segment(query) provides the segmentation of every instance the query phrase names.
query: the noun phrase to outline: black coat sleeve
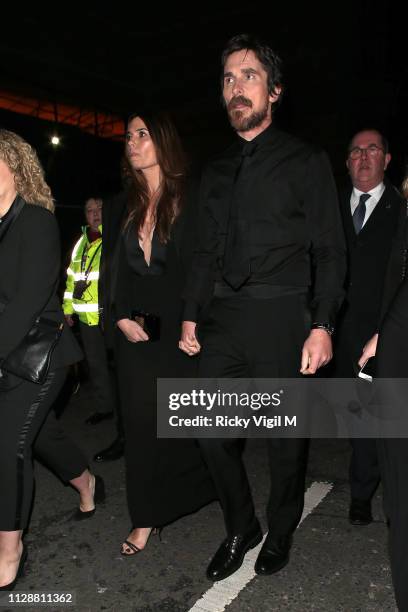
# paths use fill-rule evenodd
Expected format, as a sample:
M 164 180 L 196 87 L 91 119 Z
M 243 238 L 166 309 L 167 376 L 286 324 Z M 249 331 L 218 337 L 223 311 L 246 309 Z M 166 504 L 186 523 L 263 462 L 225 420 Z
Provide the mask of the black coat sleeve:
M 130 282 L 129 275 L 129 268 L 126 256 L 124 241 L 122 236 L 120 236 L 118 249 L 117 272 L 113 310 L 113 317 L 115 322 L 125 318 L 130 318 L 131 314 L 130 312 L 129 293 Z
M 60 266 L 60 247 L 58 227 L 54 215 L 42 207 L 35 210 L 30 210 L 26 218 L 17 221 L 21 227 L 19 235 L 15 237 L 13 245 L 16 249 L 15 264 L 12 272 L 15 276 L 15 289 L 13 298 L 7 304 L 0 318 L 0 359 L 4 359 L 12 350 L 16 348 L 31 328 L 35 320 L 43 311 L 56 290 Z
M 217 223 L 213 218 L 209 209 L 206 205 L 206 194 L 207 176 L 203 174 L 197 198 L 198 202 L 197 212 L 191 225 L 191 235 L 194 236 L 195 246 L 192 255 L 183 296 L 184 303 L 183 320 L 188 321 L 197 321 L 201 310 L 213 294 L 216 266 L 216 257 L 218 241 L 218 230 Z
M 407 261 L 408 233 L 408 203 L 397 195 L 397 205 L 399 209 L 397 228 L 392 244 L 385 278 L 380 312 L 378 322 L 378 329 L 384 317 L 406 273 Z
M 325 152 L 314 152 L 310 157 L 306 166 L 305 193 L 306 208 L 308 212 L 309 234 L 311 238 L 311 255 L 313 278 L 313 286 L 311 308 L 313 322 L 335 324 L 336 316 L 344 297 L 344 281 L 346 270 L 346 248 L 336 189 L 329 161 Z

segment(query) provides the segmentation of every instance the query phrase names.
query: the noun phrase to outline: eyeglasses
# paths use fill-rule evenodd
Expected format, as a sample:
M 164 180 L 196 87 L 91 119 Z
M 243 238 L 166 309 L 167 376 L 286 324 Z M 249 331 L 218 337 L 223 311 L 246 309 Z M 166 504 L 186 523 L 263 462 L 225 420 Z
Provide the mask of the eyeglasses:
M 357 147 L 357 146 L 349 150 L 349 158 L 353 159 L 357 159 L 361 158 L 364 152 L 369 158 L 374 158 L 378 155 L 380 151 L 385 153 L 384 149 L 373 144 L 365 148 Z

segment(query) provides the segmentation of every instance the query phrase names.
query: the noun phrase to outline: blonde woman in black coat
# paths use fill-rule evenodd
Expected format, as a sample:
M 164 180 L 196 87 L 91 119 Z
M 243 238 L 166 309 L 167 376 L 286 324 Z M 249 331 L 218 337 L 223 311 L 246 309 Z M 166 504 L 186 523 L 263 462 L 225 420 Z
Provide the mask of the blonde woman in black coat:
M 8 373 L 2 364 L 25 337 L 39 316 L 57 322 L 63 322 L 63 316 L 56 292 L 58 282 L 60 250 L 57 224 L 53 214 L 54 205 L 49 187 L 45 182 L 42 169 L 36 154 L 29 144 L 12 132 L 0 129 L 0 405 L 0 590 L 12 590 L 22 570 L 27 554 L 22 541 L 23 530 L 27 527 L 33 491 L 32 445 L 36 439 L 36 454 L 45 460 L 63 480 L 71 483 L 80 494 L 80 506 L 76 518 L 86 518 L 94 513 L 96 499 L 103 497 L 103 483 L 88 472 L 86 461 L 82 454 L 64 435 L 50 410 L 64 382 L 67 366 L 81 359 L 81 353 L 69 329 L 65 328 L 54 351 L 49 372 L 44 384 L 33 383 Z

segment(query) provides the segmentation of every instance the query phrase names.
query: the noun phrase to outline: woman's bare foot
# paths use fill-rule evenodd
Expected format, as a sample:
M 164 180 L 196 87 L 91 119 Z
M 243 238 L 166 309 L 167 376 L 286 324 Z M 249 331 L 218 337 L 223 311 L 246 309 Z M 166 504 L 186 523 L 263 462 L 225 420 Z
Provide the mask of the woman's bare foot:
M 122 545 L 122 549 L 121 554 L 129 556 L 135 554 L 135 553 L 144 549 L 146 545 L 152 530 L 151 526 L 147 528 L 136 528 L 131 531 L 127 539 L 127 541 L 136 548 L 131 548 L 125 541 Z

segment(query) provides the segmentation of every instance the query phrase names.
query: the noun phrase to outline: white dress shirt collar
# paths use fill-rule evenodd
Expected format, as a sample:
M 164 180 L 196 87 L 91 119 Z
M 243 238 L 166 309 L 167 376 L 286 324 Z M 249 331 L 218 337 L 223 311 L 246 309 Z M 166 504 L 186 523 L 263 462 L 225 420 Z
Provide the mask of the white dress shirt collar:
M 351 212 L 352 216 L 359 203 L 360 196 L 364 193 L 368 193 L 370 197 L 366 202 L 366 214 L 364 220 L 363 227 L 367 221 L 374 210 L 377 204 L 381 198 L 385 190 L 385 186 L 383 182 L 381 182 L 375 187 L 369 191 L 364 192 L 354 187 L 353 188 L 350 200 Z

